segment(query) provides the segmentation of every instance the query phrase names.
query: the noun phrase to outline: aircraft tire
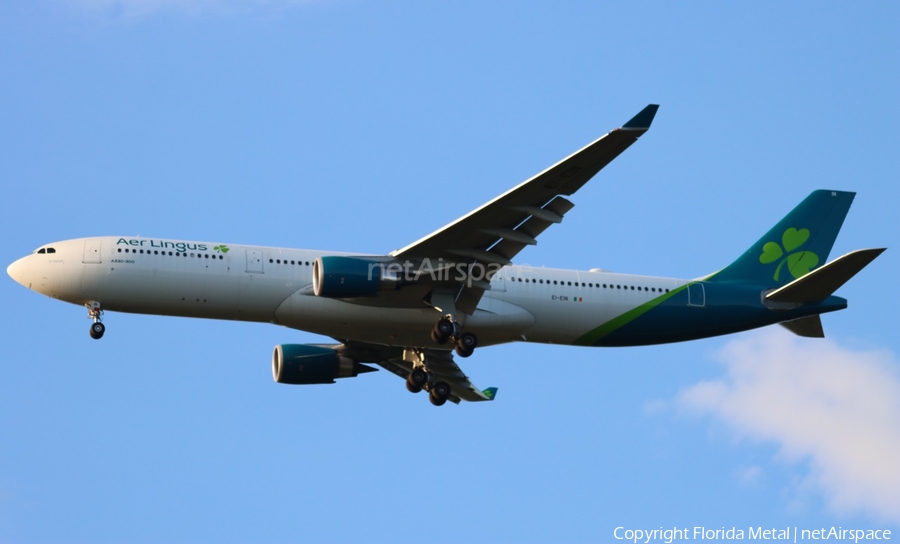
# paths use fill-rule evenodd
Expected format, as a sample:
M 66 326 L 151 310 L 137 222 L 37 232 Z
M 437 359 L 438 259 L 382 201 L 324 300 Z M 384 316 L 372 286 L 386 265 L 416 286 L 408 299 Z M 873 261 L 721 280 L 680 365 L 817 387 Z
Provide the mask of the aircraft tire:
M 454 349 L 457 354 L 461 357 L 465 358 L 471 356 L 475 350 L 473 349 L 467 348 L 462 345 L 457 344 Z
M 418 393 L 422 391 L 422 388 L 417 386 L 413 384 L 408 380 L 406 380 L 406 387 L 409 392 L 414 393 Z
M 96 339 L 101 339 L 105 332 L 105 326 L 101 322 L 97 322 L 92 324 L 89 331 L 91 338 Z
M 448 337 L 441 337 L 436 328 L 431 331 L 431 337 L 432 341 L 438 344 L 444 344 L 448 341 Z
M 445 318 L 440 319 L 434 329 L 438 336 L 445 339 L 442 343 L 446 342 L 446 339 L 449 339 L 454 333 L 456 328 L 453 322 Z
M 432 386 L 429 397 L 434 405 L 438 406 L 443 405 L 449 397 L 451 393 L 451 387 L 445 382 L 437 382 Z
M 421 390 L 423 386 L 427 383 L 428 379 L 427 373 L 421 368 L 414 368 L 410 373 L 407 379 L 407 383 L 411 386 L 415 387 Z
M 478 343 L 477 337 L 474 333 L 466 332 L 461 335 L 459 339 L 458 343 L 465 348 L 472 351 L 477 347 Z

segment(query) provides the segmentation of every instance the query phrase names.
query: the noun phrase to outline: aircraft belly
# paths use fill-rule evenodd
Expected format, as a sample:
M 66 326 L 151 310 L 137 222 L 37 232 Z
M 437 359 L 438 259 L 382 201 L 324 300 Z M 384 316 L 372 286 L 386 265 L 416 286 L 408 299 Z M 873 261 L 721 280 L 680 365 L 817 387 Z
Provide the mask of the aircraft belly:
M 82 298 L 99 301 L 105 310 L 150 314 L 252 321 L 271 321 L 277 305 L 297 287 L 262 275 L 256 276 L 226 269 L 211 271 L 208 265 L 187 262 L 171 268 L 146 267 L 134 264 L 86 265 L 82 283 Z
M 275 316 L 278 324 L 288 327 L 333 337 L 389 345 L 422 346 L 431 344 L 429 336 L 432 328 L 439 317 L 439 313 L 431 307 L 415 308 L 398 308 L 358 305 L 331 298 L 313 296 L 297 291 L 289 297 L 276 309 Z
M 399 346 L 438 347 L 430 340 L 430 333 L 441 314 L 431 307 L 411 308 L 395 308 L 355 304 L 337 299 L 312 296 L 303 291 L 295 293 L 281 304 L 275 314 L 278 324 L 293 328 L 336 338 Z M 520 340 L 522 332 L 534 323 L 534 318 L 529 312 L 513 304 L 484 297 L 473 315 L 464 319 L 464 329 L 477 334 L 480 346 L 484 346 Z

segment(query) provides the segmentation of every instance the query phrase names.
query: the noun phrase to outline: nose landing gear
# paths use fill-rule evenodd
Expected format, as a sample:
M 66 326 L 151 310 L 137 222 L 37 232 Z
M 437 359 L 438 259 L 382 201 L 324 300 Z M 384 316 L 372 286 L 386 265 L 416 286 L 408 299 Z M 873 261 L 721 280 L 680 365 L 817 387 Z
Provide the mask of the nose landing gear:
M 105 327 L 102 322 L 97 322 L 92 324 L 90 328 L 90 334 L 91 338 L 96 339 L 101 339 L 105 331 Z
M 88 317 L 92 319 L 94 322 L 91 326 L 89 332 L 92 339 L 101 339 L 105 332 L 105 327 L 102 322 L 102 315 L 103 311 L 99 302 L 92 301 L 91 303 L 85 305 L 88 310 Z

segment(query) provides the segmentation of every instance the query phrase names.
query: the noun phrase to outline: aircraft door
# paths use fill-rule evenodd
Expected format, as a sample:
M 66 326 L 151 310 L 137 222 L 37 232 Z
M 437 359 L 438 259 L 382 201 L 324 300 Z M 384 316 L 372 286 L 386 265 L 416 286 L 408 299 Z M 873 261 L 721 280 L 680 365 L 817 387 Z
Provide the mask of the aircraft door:
M 98 238 L 90 238 L 85 240 L 83 258 L 83 263 L 97 264 L 101 262 L 101 251 L 102 239 Z
M 246 249 L 246 273 L 256 273 L 260 274 L 264 273 L 263 265 L 262 250 L 250 249 Z
M 695 283 L 688 286 L 688 305 L 696 307 L 705 307 L 705 289 L 703 283 Z

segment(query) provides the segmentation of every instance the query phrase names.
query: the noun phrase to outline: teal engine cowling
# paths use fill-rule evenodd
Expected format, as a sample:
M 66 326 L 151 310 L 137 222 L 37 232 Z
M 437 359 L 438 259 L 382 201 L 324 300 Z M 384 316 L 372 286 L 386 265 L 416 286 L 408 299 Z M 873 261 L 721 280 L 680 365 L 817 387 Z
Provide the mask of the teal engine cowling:
M 325 256 L 315 259 L 313 273 L 313 288 L 315 296 L 333 298 L 347 298 L 365 296 L 373 296 L 380 291 L 398 289 L 400 280 L 393 274 L 385 270 L 384 266 L 379 262 L 362 258 L 338 256 Z
M 334 379 L 341 378 L 354 377 L 361 373 L 375 371 L 376 369 L 361 364 L 347 357 L 343 356 L 334 348 L 322 346 L 302 344 L 287 344 L 276 346 L 273 354 L 272 367 L 273 377 L 276 382 L 287 384 L 319 384 L 334 383 Z

